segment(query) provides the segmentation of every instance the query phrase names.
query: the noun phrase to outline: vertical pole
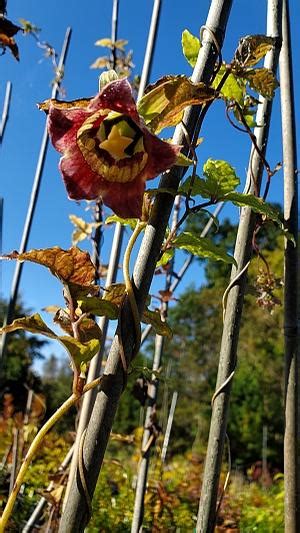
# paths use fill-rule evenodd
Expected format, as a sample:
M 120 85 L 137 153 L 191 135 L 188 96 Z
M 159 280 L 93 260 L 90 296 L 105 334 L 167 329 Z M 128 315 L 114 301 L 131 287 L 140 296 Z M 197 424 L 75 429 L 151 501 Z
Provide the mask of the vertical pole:
M 96 389 L 86 392 L 83 398 L 81 412 L 77 429 L 74 449 L 64 501 L 64 508 L 66 505 L 77 467 L 78 459 L 78 452 L 82 433 L 87 426 L 97 393 Z M 154 0 L 154 3 L 143 67 L 142 72 L 137 99 L 139 100 L 143 95 L 145 87 L 149 79 L 154 51 L 156 36 L 159 20 L 160 6 L 161 0 Z M 109 287 L 116 280 L 124 232 L 124 228 L 120 223 L 116 223 L 111 254 L 109 261 L 109 266 L 107 274 L 105 287 Z M 102 363 L 109 321 L 106 317 L 100 317 L 99 326 L 102 331 L 102 341 L 100 351 L 91 361 L 88 374 L 87 382 L 93 381 L 101 372 Z M 117 36 L 118 15 L 119 5 L 118 0 L 113 0 L 112 23 L 111 42 L 115 43 Z M 115 64 L 115 48 L 113 48 L 113 60 Z
M 32 189 L 21 241 L 19 253 L 22 253 L 26 251 L 31 229 L 39 192 L 46 156 L 48 144 L 48 134 L 47 127 L 45 124 L 44 132 L 42 138 Z M 15 270 L 11 288 L 11 293 L 7 312 L 3 326 L 7 325 L 13 320 L 23 266 L 22 262 L 16 262 Z M 69 26 L 66 31 L 57 71 L 62 72 L 70 41 L 71 33 L 71 29 Z M 3 360 L 5 354 L 6 340 L 6 332 L 1 335 L 0 355 Z M 59 83 L 55 82 L 52 89 L 51 98 L 54 98 L 58 95 Z
M 215 527 L 218 489 L 226 433 L 232 378 L 236 363 L 238 339 L 246 285 L 246 277 L 247 265 L 252 255 L 252 237 L 255 225 L 256 215 L 248 208 L 242 208 L 241 213 L 234 253 L 237 266 L 232 268 L 231 278 L 232 282 L 240 272 L 241 274 L 239 282 L 233 286 L 228 295 L 222 335 L 216 390 L 217 391 L 226 383 L 226 385 L 215 398 L 213 405 L 205 466 L 196 529 L 197 533 L 212 533 Z M 265 154 L 267 144 L 272 106 L 272 102 L 264 98 L 259 105 L 256 117 L 257 126 L 254 131 L 259 149 Z M 260 157 L 252 146 L 249 162 L 247 180 L 250 184 L 250 192 L 254 193 L 254 183 L 259 193 L 262 179 L 263 167 Z M 279 38 L 281 31 L 281 0 L 268 0 L 267 34 Z M 276 73 L 278 58 L 278 48 L 267 53 L 265 59 L 264 66 Z
M 283 0 L 282 27 L 282 46 L 279 65 L 280 71 L 283 156 L 284 190 L 284 218 L 287 229 L 293 236 L 298 247 L 291 242 L 285 239 L 284 281 L 284 328 L 285 350 L 285 423 L 284 446 L 284 474 L 285 496 L 285 533 L 297 533 L 300 529 L 300 503 L 299 470 L 300 466 L 299 411 L 299 324 L 297 320 L 297 309 L 299 311 L 299 267 L 298 208 L 297 151 L 294 100 L 292 55 L 288 1 Z

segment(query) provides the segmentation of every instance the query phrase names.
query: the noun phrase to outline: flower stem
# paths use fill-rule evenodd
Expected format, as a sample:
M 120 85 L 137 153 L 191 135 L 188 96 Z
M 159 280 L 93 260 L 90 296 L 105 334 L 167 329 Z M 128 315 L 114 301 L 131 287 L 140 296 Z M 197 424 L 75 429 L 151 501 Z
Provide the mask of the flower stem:
M 47 422 L 42 427 L 33 440 L 28 450 L 18 474 L 12 491 L 9 497 L 0 521 L 0 533 L 3 533 L 10 517 L 18 494 L 28 469 L 33 458 L 42 442 L 43 439 L 48 432 L 53 426 L 78 400 L 80 398 L 80 394 L 75 394 L 73 393 L 57 410 Z M 83 394 L 97 386 L 100 382 L 101 378 L 98 378 L 87 384 L 83 389 Z

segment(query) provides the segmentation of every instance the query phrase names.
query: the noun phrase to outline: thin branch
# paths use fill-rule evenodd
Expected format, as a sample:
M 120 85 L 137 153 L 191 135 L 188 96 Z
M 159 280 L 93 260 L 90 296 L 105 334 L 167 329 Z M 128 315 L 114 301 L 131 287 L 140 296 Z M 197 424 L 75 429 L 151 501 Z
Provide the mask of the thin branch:
M 87 482 L 90 496 L 94 492 L 116 411 L 123 387 L 123 372 L 120 360 L 120 348 L 118 331 L 114 338 L 105 369 L 104 379 L 96 400 L 87 429 L 83 458 L 87 476 Z M 134 270 L 133 279 L 133 285 L 139 312 L 143 310 L 155 270 L 157 261 L 174 201 L 170 194 L 162 193 L 157 195 L 149 222 L 146 228 Z M 73 483 L 71 491 L 72 495 L 67 504 L 60 525 L 60 533 L 83 531 L 86 524 L 87 512 L 86 504 L 82 497 L 82 493 L 78 477 Z M 204 31 L 203 43 L 192 78 L 194 82 L 204 81 L 208 82 L 213 72 L 216 59 L 218 55 L 208 32 Z M 232 1 L 213 0 L 209 13 L 207 23 L 214 33 L 221 48 L 229 14 L 231 9 Z M 127 332 L 127 337 L 123 342 L 125 355 L 129 364 L 132 356 L 135 337 L 135 327 L 129 302 L 125 302 L 122 325 Z M 181 167 L 173 167 L 170 171 L 162 176 L 160 187 L 164 188 L 177 188 L 184 172 Z M 184 115 L 184 122 L 190 135 L 199 133 L 195 130 L 200 107 L 196 106 L 192 109 L 188 108 Z M 186 154 L 187 148 L 182 130 L 179 125 L 175 131 L 173 139 L 175 143 L 184 144 Z
M 236 364 L 238 338 L 246 285 L 246 270 L 237 283 L 233 286 L 228 294 L 221 346 L 216 390 L 220 390 L 224 383 L 228 380 L 226 388 L 214 399 L 206 460 L 196 529 L 197 533 L 213 533 L 215 525 L 218 489 L 226 431 L 230 394 L 232 381 L 231 376 Z M 252 254 L 252 238 L 256 222 L 256 215 L 248 208 L 242 208 L 234 255 L 238 267 L 232 266 L 231 281 L 243 270 L 250 259 Z M 263 98 L 257 110 L 256 122 L 259 127 L 255 128 L 256 141 L 260 151 L 265 155 L 269 130 L 272 102 Z M 258 193 L 261 185 L 264 164 L 256 149 L 252 146 L 251 154 L 249 160 L 247 180 L 250 188 L 250 192 L 254 192 L 256 186 Z M 268 22 L 267 34 L 278 38 L 280 34 L 281 20 L 281 2 L 277 0 L 268 0 Z M 267 54 L 264 64 L 275 73 L 277 69 L 279 50 L 279 46 Z M 255 179 L 253 183 L 252 172 Z

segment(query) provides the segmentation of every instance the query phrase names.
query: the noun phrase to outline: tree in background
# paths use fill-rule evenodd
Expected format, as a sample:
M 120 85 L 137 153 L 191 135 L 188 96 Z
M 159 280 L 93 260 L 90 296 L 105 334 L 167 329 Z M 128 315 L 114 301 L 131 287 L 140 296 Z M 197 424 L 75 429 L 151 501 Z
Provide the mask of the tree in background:
M 32 335 L 28 336 L 25 332 L 20 330 L 9 334 L 8 338 L 6 355 L 3 362 L 1 377 L 1 392 L 0 401 L 2 405 L 4 393 L 13 395 L 14 408 L 16 412 L 20 411 L 24 411 L 29 387 L 39 393 L 41 389 L 41 381 L 39 376 L 31 369 L 34 361 L 43 358 L 42 349 L 48 342 Z M 16 317 L 22 317 L 28 310 L 24 308 L 22 302 L 18 302 L 16 309 Z M 0 318 L 2 322 L 6 312 L 7 303 L 0 299 Z

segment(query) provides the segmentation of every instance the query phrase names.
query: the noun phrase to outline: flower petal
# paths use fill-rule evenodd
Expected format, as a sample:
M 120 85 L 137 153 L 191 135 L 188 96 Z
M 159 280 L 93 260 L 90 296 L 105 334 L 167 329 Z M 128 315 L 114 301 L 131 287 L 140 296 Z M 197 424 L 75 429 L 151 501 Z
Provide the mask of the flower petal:
M 181 146 L 171 144 L 161 140 L 157 137 L 149 132 L 148 128 L 143 127 L 145 149 L 148 154 L 148 159 L 147 164 L 143 172 L 143 179 L 148 180 L 153 178 L 170 168 L 176 163 L 177 156 L 180 152 Z
M 136 108 L 136 104 L 133 98 L 131 86 L 127 79 L 121 79 L 113 81 L 106 85 L 96 97 L 92 99 L 88 107 L 88 111 L 96 111 L 100 109 L 106 109 L 122 113 L 131 117 L 137 121 L 139 125 L 139 116 Z
M 56 150 L 62 153 L 69 148 L 71 144 L 75 144 L 77 132 L 82 124 L 92 113 L 88 112 L 84 109 L 75 108 L 73 109 L 60 109 L 53 106 L 50 106 L 48 118 L 48 129 L 51 140 Z
M 127 183 L 109 182 L 97 173 L 93 172 L 85 160 L 78 147 L 75 145 L 66 152 L 60 161 L 60 169 L 70 199 L 79 200 L 90 200 L 102 197 L 105 204 L 109 207 L 119 216 L 123 218 L 139 218 L 142 213 L 142 209 L 143 195 L 145 187 L 143 179 L 138 178 L 131 182 Z
M 84 199 L 89 200 L 96 199 L 98 196 L 100 176 L 92 170 L 86 162 L 81 152 L 75 143 L 73 146 L 69 148 L 65 155 L 61 158 L 59 166 L 68 194 L 69 198 L 76 200 L 82 200 Z

